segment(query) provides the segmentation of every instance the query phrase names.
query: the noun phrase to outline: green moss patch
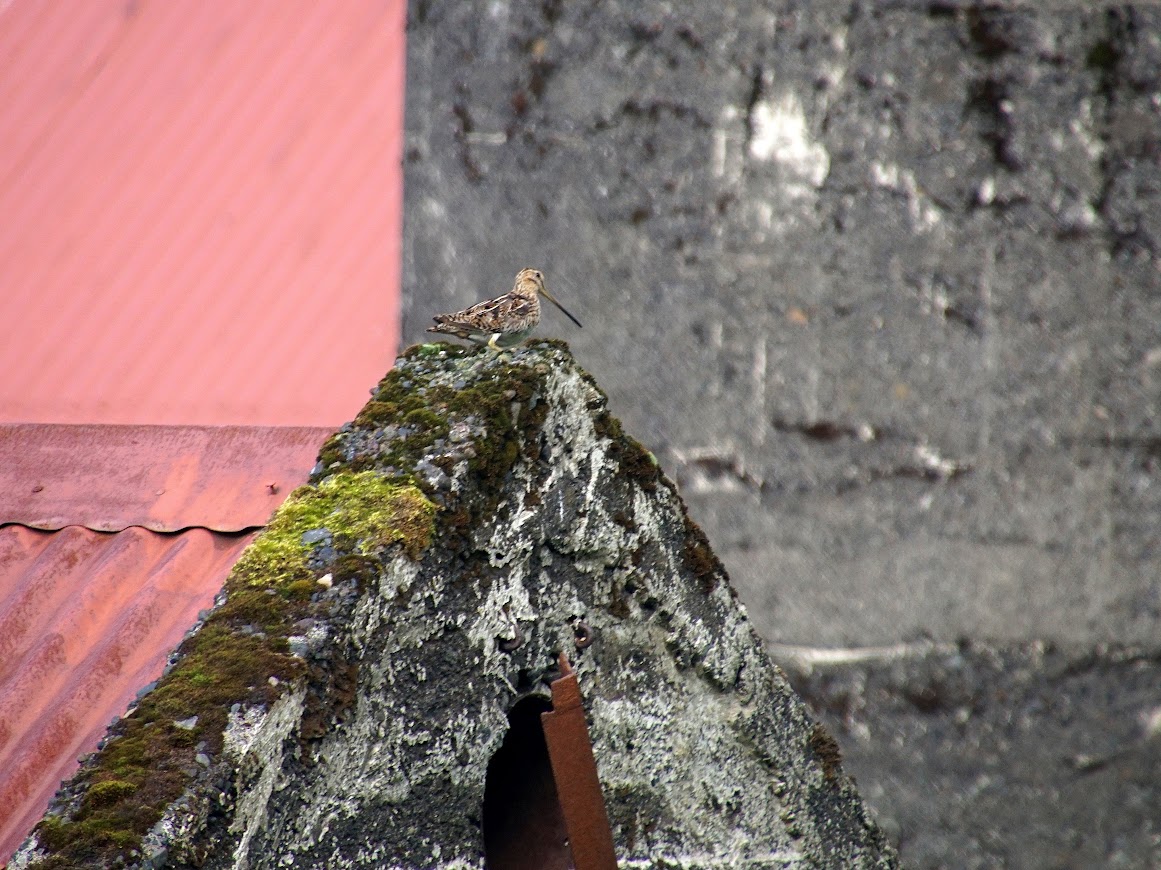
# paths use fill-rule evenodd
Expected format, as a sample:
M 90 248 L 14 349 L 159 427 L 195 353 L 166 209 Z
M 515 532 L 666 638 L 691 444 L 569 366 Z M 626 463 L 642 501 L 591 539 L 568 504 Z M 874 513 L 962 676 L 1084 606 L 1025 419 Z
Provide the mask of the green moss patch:
M 726 576 L 724 566 L 713 552 L 703 531 L 695 522 L 690 519 L 687 512 L 683 511 L 685 530 L 683 549 L 684 560 L 687 568 L 696 577 L 700 587 L 707 595 L 713 592 L 720 580 Z M 728 587 L 732 596 L 737 597 L 732 587 Z
M 606 411 L 601 411 L 594 419 L 595 430 L 598 435 L 611 441 L 609 452 L 610 457 L 617 462 L 622 473 L 635 482 L 646 492 L 654 492 L 659 484 L 663 480 L 658 462 L 655 456 L 637 441 L 625 433 L 619 421 Z
M 228 603 L 212 615 L 203 628 L 181 645 L 182 658 L 155 690 L 144 697 L 136 711 L 115 725 L 105 746 L 79 776 L 85 793 L 78 807 L 69 817 L 48 817 L 35 828 L 41 845 L 55 854 L 41 866 L 56 868 L 108 866 L 110 860 L 138 846 L 145 833 L 161 818 L 164 809 L 182 794 L 202 767 L 197 755 L 210 758 L 220 753 L 229 708 L 234 702 L 271 704 L 283 688 L 302 673 L 303 663 L 286 652 L 285 629 L 270 637 L 239 632 L 234 612 Z M 270 599 L 270 613 L 287 621 L 306 608 L 273 595 Z
M 842 758 L 839 746 L 831 734 L 820 724 L 816 723 L 812 727 L 810 733 L 809 744 L 823 771 L 824 777 L 828 782 L 834 782 L 841 774 L 841 764 Z
M 372 399 L 350 425 L 331 439 L 323 450 L 319 481 L 338 471 L 373 469 L 387 477 L 412 482 L 448 511 L 456 511 L 455 498 L 415 472 L 422 461 L 450 476 L 459 463 L 465 460 L 473 494 L 471 507 L 473 518 L 489 513 L 496 506 L 489 495 L 501 491 L 503 480 L 523 456 L 534 460 L 539 453 L 540 433 L 548 407 L 543 395 L 548 370 L 543 352 L 531 357 L 524 349 L 500 355 L 486 348 L 431 344 L 411 347 L 402 354 L 395 368 L 381 380 Z M 563 345 L 538 343 L 536 350 L 548 350 L 559 362 Z
M 304 581 L 313 592 L 313 576 L 306 562 L 313 547 L 301 540 L 306 532 L 324 528 L 331 533 L 337 549 L 362 555 L 373 555 L 394 543 L 402 544 L 410 557 L 416 560 L 430 543 L 434 527 L 435 506 L 416 487 L 387 480 L 373 471 L 351 472 L 344 471 L 325 478 L 316 486 L 301 487 L 292 494 L 275 515 L 262 535 L 246 550 L 234 569 L 232 577 L 236 584 L 248 586 L 280 587 L 284 590 Z

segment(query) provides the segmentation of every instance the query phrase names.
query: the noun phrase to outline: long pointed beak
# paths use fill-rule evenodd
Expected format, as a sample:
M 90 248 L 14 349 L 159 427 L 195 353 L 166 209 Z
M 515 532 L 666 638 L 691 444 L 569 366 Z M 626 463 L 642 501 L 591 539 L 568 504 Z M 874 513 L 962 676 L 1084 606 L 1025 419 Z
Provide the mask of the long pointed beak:
M 557 307 L 571 320 L 580 328 L 583 328 L 582 324 L 542 286 L 538 288 L 542 295 L 543 295 Z

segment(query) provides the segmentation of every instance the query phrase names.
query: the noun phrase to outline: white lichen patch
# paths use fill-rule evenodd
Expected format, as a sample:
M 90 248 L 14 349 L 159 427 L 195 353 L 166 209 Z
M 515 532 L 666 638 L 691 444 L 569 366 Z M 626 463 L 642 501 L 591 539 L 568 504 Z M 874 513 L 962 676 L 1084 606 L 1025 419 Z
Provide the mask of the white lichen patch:
M 755 841 L 764 839 L 768 850 L 770 831 L 778 829 L 779 802 L 769 785 L 769 772 L 723 723 L 735 716 L 729 696 L 711 690 L 693 675 L 670 668 L 665 673 L 652 675 L 648 692 L 641 692 L 640 679 L 627 679 L 623 698 L 594 698 L 591 704 L 594 737 L 601 777 L 609 793 L 647 791 L 658 811 L 635 837 L 641 845 L 627 858 L 649 853 L 663 842 L 672 842 L 676 820 L 699 818 L 697 830 L 684 830 L 682 836 L 686 849 L 745 857 Z M 791 838 L 783 836 L 777 845 L 791 851 Z
M 497 640 L 518 642 L 524 633 L 519 624 L 534 621 L 538 615 L 532 604 L 524 581 L 528 568 L 524 565 L 493 582 L 484 595 L 484 601 L 467 633 L 473 645 L 479 649 L 483 660 L 482 673 L 507 680 L 508 658 L 499 648 Z
M 7 866 L 8 870 L 26 870 L 47 858 L 47 853 L 41 849 L 36 833 L 30 835 L 11 858 Z
M 223 751 L 227 759 L 234 763 L 241 762 L 261 732 L 270 712 L 263 706 L 246 706 L 229 712 L 226 730 L 223 735 Z
M 252 840 L 265 826 L 271 798 L 282 776 L 283 756 L 286 738 L 299 727 L 304 707 L 304 691 L 300 689 L 285 694 L 275 703 L 254 734 L 246 734 L 243 730 L 234 734 L 232 742 L 236 749 L 244 740 L 246 747 L 237 767 L 242 771 L 248 766 L 254 768 L 255 774 L 252 784 L 238 793 L 230 832 L 241 835 L 233 855 L 233 870 L 247 870 L 251 864 L 250 846 Z

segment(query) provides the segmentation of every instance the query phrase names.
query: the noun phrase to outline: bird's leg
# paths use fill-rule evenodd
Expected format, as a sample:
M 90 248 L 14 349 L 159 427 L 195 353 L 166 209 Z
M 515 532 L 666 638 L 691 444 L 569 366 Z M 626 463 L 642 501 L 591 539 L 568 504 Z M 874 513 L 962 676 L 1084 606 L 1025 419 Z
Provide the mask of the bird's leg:
M 505 334 L 501 333 L 495 333 L 490 338 L 486 346 L 497 354 L 498 358 L 505 360 L 510 360 L 512 348 L 508 347 L 503 347 L 498 344 L 499 339 Z

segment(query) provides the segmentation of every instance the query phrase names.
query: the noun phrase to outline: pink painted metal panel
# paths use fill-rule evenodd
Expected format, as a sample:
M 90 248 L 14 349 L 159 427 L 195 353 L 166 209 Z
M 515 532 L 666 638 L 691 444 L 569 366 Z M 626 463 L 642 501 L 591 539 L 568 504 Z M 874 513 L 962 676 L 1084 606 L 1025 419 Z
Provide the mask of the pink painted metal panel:
M 16 523 L 40 529 L 58 529 L 75 524 L 99 531 L 118 531 L 134 525 L 157 531 L 175 531 L 198 526 L 217 531 L 236 531 L 263 526 L 292 489 L 305 482 L 320 448 L 332 429 L 283 427 L 76 426 L 30 425 L 0 425 L 0 523 Z
M 235 0 L 126 3 L 122 0 L 17 0 L 0 8 L 0 281 L 0 323 L 8 324 L 0 349 L 0 422 L 334 426 L 354 415 L 393 358 L 398 343 L 402 184 L 401 176 L 405 1 L 355 0 L 335 5 L 303 0 Z
M 76 769 L 78 756 L 94 749 L 112 717 L 123 713 L 137 691 L 160 674 L 168 653 L 196 620 L 198 611 L 210 606 L 228 571 L 254 534 L 227 535 L 196 528 L 176 534 L 161 534 L 137 528 L 110 534 L 74 527 L 50 533 L 12 525 L 0 527 L 0 863 L 6 861 L 41 815 L 60 782 Z

